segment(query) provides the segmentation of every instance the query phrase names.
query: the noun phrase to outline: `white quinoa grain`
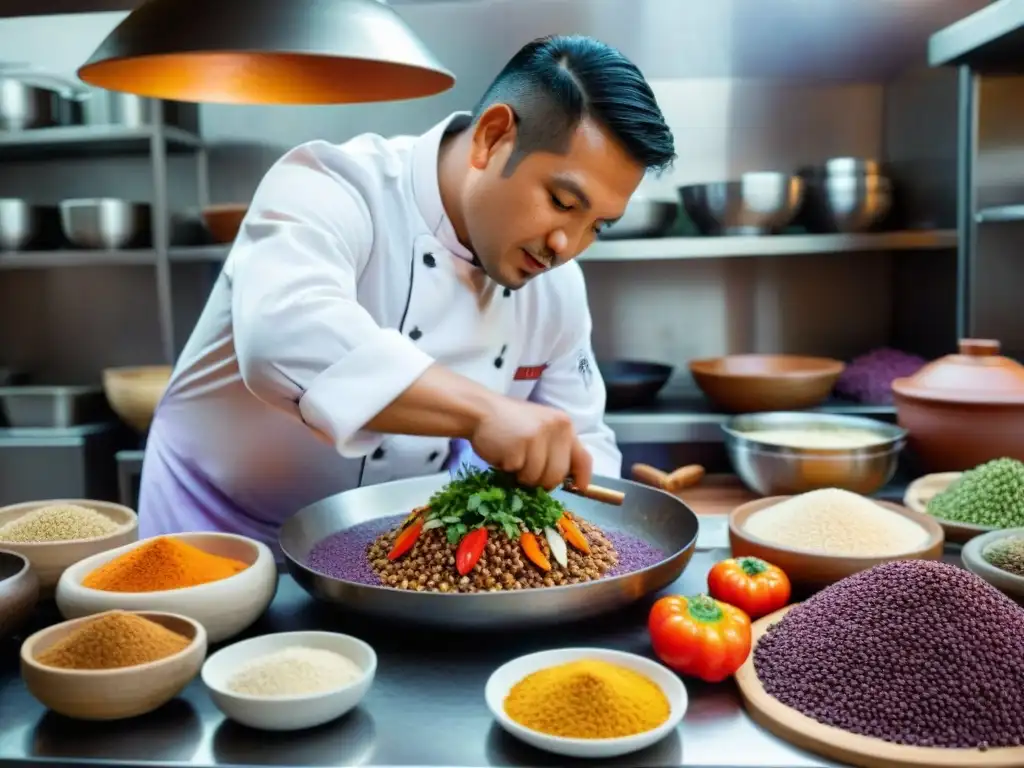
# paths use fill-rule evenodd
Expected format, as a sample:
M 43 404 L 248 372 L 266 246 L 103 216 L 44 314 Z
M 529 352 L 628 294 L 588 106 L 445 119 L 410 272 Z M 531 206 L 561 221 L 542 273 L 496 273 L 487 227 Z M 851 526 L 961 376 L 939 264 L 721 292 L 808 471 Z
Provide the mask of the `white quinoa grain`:
M 64 541 L 96 538 L 114 533 L 119 528 L 118 524 L 99 512 L 79 505 L 52 505 L 39 508 L 5 524 L 0 527 L 0 542 L 23 543 L 34 543 Z
M 742 526 L 746 532 L 766 542 L 800 551 L 838 556 L 871 557 L 897 556 L 918 549 L 928 540 L 928 533 L 922 526 L 864 497 L 841 489 L 830 488 L 808 492 L 753 513 Z
M 342 687 L 362 677 L 363 671 L 350 659 L 337 653 L 325 650 L 298 646 L 294 646 L 254 659 L 239 669 L 227 682 L 228 689 L 239 694 L 267 697 L 312 694 Z

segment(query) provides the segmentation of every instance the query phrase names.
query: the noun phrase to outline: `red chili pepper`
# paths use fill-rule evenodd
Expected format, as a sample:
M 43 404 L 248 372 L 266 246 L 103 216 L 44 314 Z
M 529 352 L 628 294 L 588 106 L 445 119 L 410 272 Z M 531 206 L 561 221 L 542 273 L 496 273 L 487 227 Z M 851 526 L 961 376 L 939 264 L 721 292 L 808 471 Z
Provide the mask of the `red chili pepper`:
M 399 558 L 410 550 L 413 546 L 423 529 L 424 521 L 421 516 L 417 521 L 400 532 L 396 538 L 393 546 L 388 555 L 388 559 L 393 561 Z
M 456 565 L 459 575 L 467 575 L 477 563 L 482 555 L 488 538 L 488 529 L 482 526 L 470 532 L 463 537 L 457 549 L 456 556 Z

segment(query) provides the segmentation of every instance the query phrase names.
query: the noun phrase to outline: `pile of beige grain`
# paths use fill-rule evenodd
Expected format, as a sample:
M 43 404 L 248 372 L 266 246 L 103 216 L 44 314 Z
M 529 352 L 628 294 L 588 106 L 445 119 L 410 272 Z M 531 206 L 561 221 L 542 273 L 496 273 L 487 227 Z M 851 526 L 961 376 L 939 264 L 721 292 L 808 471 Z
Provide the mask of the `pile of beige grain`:
M 93 509 L 73 504 L 57 504 L 38 508 L 0 526 L 0 542 L 21 543 L 38 543 L 90 539 L 108 535 L 117 531 L 120 526 L 109 518 Z
M 897 556 L 917 550 L 927 542 L 929 535 L 924 527 L 869 499 L 841 489 L 830 488 L 807 492 L 753 513 L 742 526 L 746 532 L 770 544 L 810 553 L 854 557 L 880 557 Z

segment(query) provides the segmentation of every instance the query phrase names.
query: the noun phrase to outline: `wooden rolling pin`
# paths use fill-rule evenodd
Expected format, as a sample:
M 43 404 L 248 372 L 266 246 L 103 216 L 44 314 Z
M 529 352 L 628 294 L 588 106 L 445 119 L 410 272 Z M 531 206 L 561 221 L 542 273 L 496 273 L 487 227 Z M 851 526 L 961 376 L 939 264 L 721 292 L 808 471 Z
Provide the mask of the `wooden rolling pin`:
M 633 465 L 631 469 L 632 475 L 635 480 L 672 493 L 677 493 L 700 482 L 705 474 L 705 468 L 698 464 L 682 466 L 669 474 L 650 465 L 638 463 Z
M 568 492 L 604 503 L 619 506 L 623 503 L 625 496 L 623 492 L 594 485 L 590 485 L 585 487 L 580 487 L 574 484 L 571 478 L 567 478 L 563 485 L 563 489 Z

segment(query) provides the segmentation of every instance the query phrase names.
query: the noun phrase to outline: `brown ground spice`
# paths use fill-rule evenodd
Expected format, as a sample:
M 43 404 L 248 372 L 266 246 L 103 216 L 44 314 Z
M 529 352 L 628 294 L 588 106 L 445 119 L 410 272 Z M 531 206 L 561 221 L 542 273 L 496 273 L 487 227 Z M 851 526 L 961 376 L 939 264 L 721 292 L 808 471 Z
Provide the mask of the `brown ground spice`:
M 191 643 L 190 639 L 146 618 L 126 612 L 117 612 L 102 616 L 81 626 L 67 636 L 36 656 L 36 661 L 47 666 L 79 670 L 98 670 L 135 666 L 152 662 L 171 656 L 183 650 Z
M 442 529 L 433 529 L 422 534 L 411 550 L 397 561 L 388 561 L 387 556 L 397 535 L 397 529 L 381 535 L 370 545 L 368 556 L 373 568 L 385 585 L 408 590 L 468 593 L 487 591 L 508 591 L 582 583 L 599 579 L 618 565 L 618 556 L 613 545 L 600 529 L 577 516 L 575 520 L 590 544 L 591 552 L 588 556 L 570 547 L 567 552 L 568 568 L 554 566 L 550 572 L 543 572 L 530 562 L 522 551 L 518 541 L 511 541 L 502 532 L 493 532 L 478 563 L 469 574 L 460 577 L 455 566 L 456 545 L 449 544 Z M 555 563 L 544 536 L 537 536 L 538 542 L 548 561 Z

